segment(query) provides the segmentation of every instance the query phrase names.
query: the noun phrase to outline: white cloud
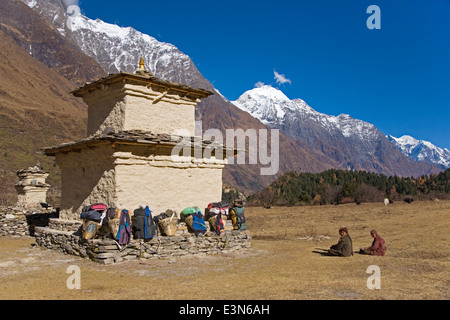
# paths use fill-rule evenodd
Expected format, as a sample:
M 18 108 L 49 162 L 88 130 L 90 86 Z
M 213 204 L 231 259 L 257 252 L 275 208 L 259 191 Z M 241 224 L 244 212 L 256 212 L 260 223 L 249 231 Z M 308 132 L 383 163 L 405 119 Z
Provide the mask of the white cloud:
M 281 74 L 279 74 L 275 69 L 274 72 L 274 78 L 278 84 L 283 84 L 287 83 L 292 84 L 291 80 L 285 77 L 285 75 Z
M 62 2 L 66 9 L 71 6 L 73 5 L 78 6 L 79 6 L 79 0 L 62 0 Z
M 260 88 L 264 86 L 265 84 L 262 82 L 260 81 L 256 83 L 255 86 L 256 88 Z

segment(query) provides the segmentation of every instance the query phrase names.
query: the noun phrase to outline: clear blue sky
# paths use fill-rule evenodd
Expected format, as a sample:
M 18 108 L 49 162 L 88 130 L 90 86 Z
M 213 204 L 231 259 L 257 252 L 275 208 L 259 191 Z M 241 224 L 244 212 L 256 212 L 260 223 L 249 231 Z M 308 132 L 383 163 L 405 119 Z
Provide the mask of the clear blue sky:
M 141 1 L 80 0 L 81 12 L 92 19 L 98 18 L 125 27 L 130 26 L 161 41 L 171 43 L 190 56 L 202 74 L 229 100 L 236 100 L 242 93 L 253 88 L 258 81 L 281 89 L 290 99 L 301 98 L 317 111 L 334 115 L 344 113 L 373 124 L 384 133 L 398 137 L 407 134 L 450 149 L 450 0 L 418 0 L 414 1 L 396 0 L 277 0 L 244 0 L 210 1 L 203 0 Z M 381 10 L 381 30 L 369 30 L 365 24 L 370 15 L 366 12 L 369 5 L 377 5 Z M 288 78 L 290 83 L 278 84 L 274 78 L 274 70 Z

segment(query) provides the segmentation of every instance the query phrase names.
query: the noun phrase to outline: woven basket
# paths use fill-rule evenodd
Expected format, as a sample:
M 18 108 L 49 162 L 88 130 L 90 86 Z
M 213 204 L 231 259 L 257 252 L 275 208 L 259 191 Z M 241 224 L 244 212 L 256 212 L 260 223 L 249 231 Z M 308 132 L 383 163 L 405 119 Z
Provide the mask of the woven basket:
M 83 239 L 90 240 L 88 239 L 93 239 L 97 233 L 99 224 L 97 222 L 85 219 L 83 219 L 83 230 L 82 235 Z
M 193 232 L 193 216 L 191 215 L 189 215 L 185 217 L 184 222 L 185 222 L 187 227 L 188 227 L 188 230 Z
M 211 217 L 208 220 L 210 225 L 210 229 L 211 231 L 215 231 L 216 227 L 215 229 L 216 223 L 217 215 L 215 215 Z
M 175 236 L 177 229 L 177 224 L 178 224 L 176 219 L 172 219 L 172 220 L 169 224 L 170 218 L 166 218 L 159 221 L 158 225 L 161 231 L 161 233 L 167 236 Z
M 119 218 L 115 218 L 108 221 L 108 226 L 110 227 L 113 238 L 115 238 L 117 235 L 119 231 L 120 224 L 120 220 Z

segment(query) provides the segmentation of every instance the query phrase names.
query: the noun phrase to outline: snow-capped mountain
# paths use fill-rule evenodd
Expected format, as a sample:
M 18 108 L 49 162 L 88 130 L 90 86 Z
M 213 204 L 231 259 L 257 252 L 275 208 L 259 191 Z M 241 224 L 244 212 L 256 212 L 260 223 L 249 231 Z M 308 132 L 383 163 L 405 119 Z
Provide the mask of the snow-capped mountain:
M 450 152 L 447 148 L 442 149 L 434 145 L 430 142 L 422 140 L 418 140 L 408 135 L 405 135 L 399 138 L 388 135 L 387 138 L 404 154 L 410 157 L 416 161 L 422 161 L 437 164 L 442 166 L 445 168 L 450 168 Z
M 306 102 L 301 99 L 295 99 L 291 100 L 280 90 L 268 85 L 264 85 L 246 92 L 233 102 L 231 102 L 241 109 L 247 112 L 265 124 L 274 127 L 281 126 L 294 119 L 310 120 L 329 132 L 334 134 L 339 133 L 347 138 L 354 137 L 372 140 L 379 138 L 379 131 L 371 124 L 357 119 L 353 119 L 350 115 L 342 114 L 337 117 L 318 112 L 309 106 Z
M 65 6 L 61 0 L 21 0 L 26 4 L 41 15 L 44 19 L 53 24 L 60 34 L 67 38 L 76 45 L 86 54 L 98 62 L 107 73 L 128 72 L 134 72 L 137 68 L 140 57 L 143 56 L 146 62 L 146 68 L 156 76 L 160 78 L 190 85 L 207 86 L 198 70 L 190 58 L 172 44 L 161 42 L 150 36 L 142 33 L 131 27 L 121 27 L 114 24 L 107 23 L 99 19 L 94 20 L 80 14 L 67 15 Z
M 173 45 L 159 41 L 130 27 L 125 28 L 104 22 L 98 19 L 94 20 L 82 15 L 67 15 L 63 0 L 21 0 L 48 22 L 67 40 L 99 64 L 107 73 L 126 72 L 135 72 L 141 55 L 145 58 L 147 70 L 160 78 L 214 91 L 219 93 L 199 103 L 196 109 L 196 119 L 203 121 L 203 129 L 216 128 L 222 130 L 230 128 L 263 128 L 272 127 L 279 128 L 284 134 L 280 136 L 280 173 L 295 170 L 300 171 L 319 172 L 330 168 L 364 170 L 391 175 L 415 176 L 429 173 L 433 166 L 416 162 L 403 155 L 388 139 L 371 124 L 353 118 L 348 115 L 330 116 L 317 112 L 300 99 L 289 100 L 281 91 L 267 86 L 246 93 L 234 104 L 230 103 L 210 82 L 203 77 L 190 58 Z M 252 190 L 272 182 L 259 177 L 256 173 L 258 168 L 241 166 L 227 166 L 224 172 L 224 181 Z
M 231 102 L 242 110 L 247 112 L 268 126 L 279 129 L 290 138 L 307 145 L 312 149 L 321 152 L 337 161 L 339 165 L 346 169 L 375 171 L 380 173 L 404 175 L 413 165 L 412 160 L 404 156 L 373 124 L 353 118 L 347 114 L 342 114 L 338 116 L 329 115 L 316 111 L 301 99 L 290 99 L 281 91 L 271 86 L 265 85 L 250 90 L 241 95 L 238 100 Z

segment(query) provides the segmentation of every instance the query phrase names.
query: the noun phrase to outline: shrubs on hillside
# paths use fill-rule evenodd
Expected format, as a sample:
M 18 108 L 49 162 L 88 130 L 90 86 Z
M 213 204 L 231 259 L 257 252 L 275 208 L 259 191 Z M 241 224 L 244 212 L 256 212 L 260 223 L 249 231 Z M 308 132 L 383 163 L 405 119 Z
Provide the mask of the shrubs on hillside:
M 404 201 L 410 203 L 415 199 L 450 198 L 450 169 L 437 175 L 423 176 L 418 178 L 393 176 L 389 177 L 364 171 L 345 171 L 332 169 L 318 174 L 290 172 L 285 174 L 264 189 L 250 196 L 247 201 L 251 205 L 265 206 L 278 205 L 316 205 L 371 202 L 380 202 L 387 198 L 391 201 Z

